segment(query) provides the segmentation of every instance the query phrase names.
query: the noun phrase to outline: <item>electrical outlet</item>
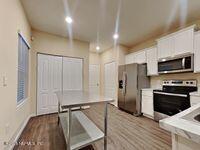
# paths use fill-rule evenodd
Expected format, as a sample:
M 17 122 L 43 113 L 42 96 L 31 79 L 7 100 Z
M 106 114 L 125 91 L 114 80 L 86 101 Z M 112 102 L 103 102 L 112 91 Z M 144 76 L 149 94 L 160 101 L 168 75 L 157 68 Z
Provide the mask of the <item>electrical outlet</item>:
M 7 85 L 7 79 L 4 75 L 3 77 L 3 87 L 6 87 Z
M 8 123 L 5 125 L 5 134 L 8 135 L 10 130 L 10 127 Z

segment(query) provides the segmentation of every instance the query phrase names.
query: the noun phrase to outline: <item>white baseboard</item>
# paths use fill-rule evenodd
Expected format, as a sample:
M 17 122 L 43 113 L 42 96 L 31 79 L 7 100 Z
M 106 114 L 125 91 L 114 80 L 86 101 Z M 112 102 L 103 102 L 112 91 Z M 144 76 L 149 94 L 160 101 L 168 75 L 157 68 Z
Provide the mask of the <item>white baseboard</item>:
M 27 124 L 31 117 L 37 116 L 34 114 L 30 114 L 32 115 L 29 115 L 26 119 L 21 125 L 22 126 L 18 128 L 18 129 L 10 140 L 9 143 L 12 143 L 10 144 L 3 149 L 6 150 L 13 150 L 14 147 L 16 142 L 17 142 L 21 135 Z

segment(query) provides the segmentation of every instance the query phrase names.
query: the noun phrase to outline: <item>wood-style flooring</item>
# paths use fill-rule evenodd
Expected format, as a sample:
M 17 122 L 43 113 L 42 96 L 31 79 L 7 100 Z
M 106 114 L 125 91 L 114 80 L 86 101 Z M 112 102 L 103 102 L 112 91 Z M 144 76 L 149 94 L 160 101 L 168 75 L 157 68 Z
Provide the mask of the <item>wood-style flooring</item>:
M 108 150 L 171 150 L 171 134 L 165 131 L 159 127 L 158 123 L 152 120 L 145 117 L 135 117 L 122 111 L 111 105 L 109 105 L 108 118 Z M 20 145 L 22 146 L 15 146 L 14 150 L 65 150 L 66 146 L 63 134 L 57 123 L 57 114 L 51 114 L 53 115 L 48 115 L 31 118 L 21 136 L 18 142 L 38 142 L 36 147 L 32 145 L 30 146 L 26 145 L 26 146 Z M 103 105 L 95 105 L 90 107 L 90 109 L 82 110 L 90 119 L 94 121 L 97 126 L 103 130 L 103 121 L 104 109 Z M 90 150 L 94 148 L 96 150 L 103 150 L 103 140 L 101 140 L 96 142 L 93 146 L 93 148 L 89 146 L 83 150 Z

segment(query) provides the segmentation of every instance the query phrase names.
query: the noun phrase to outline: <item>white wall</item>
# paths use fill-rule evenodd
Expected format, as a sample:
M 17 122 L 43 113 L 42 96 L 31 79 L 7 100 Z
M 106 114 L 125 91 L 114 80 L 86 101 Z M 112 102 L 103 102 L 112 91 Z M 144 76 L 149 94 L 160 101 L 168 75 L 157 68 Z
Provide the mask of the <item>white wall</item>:
M 99 53 L 91 52 L 89 54 L 89 64 L 100 64 L 100 60 L 101 62 L 100 58 L 100 54 Z
M 31 30 L 23 9 L 21 3 L 17 0 L 1 0 L 0 9 L 0 67 L 0 103 L 1 101 L 0 108 L 0 150 L 3 146 L 3 142 L 8 142 L 19 129 L 30 113 L 30 99 L 28 98 L 22 106 L 18 108 L 17 107 L 16 99 L 17 95 L 17 80 L 18 52 L 18 31 L 20 30 L 24 36 L 26 40 L 30 43 Z M 7 86 L 3 86 L 2 80 L 4 75 L 7 79 Z M 6 130 L 6 125 L 8 126 L 7 131 Z M 30 97 L 30 94 L 27 96 Z
M 101 73 L 100 80 L 100 84 L 101 94 L 104 94 L 104 81 L 105 83 L 104 74 L 104 67 L 106 63 L 109 63 L 115 61 L 116 63 L 116 67 L 115 71 L 116 69 L 115 76 L 112 78 L 115 78 L 116 82 L 115 88 L 116 90 L 116 100 L 115 104 L 117 104 L 117 100 L 118 94 L 117 95 L 118 85 L 118 66 L 121 65 L 125 64 L 125 56 L 128 52 L 128 48 L 121 45 L 118 45 L 112 48 L 107 50 L 100 54 L 100 65 L 101 63 L 100 69 L 101 67 L 100 71 Z

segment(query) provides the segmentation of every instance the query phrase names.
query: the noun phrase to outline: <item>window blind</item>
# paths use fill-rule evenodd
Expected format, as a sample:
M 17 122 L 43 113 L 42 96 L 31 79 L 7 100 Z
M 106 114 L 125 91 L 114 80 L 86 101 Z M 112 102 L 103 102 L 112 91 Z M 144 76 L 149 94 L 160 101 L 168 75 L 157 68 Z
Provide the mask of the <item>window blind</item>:
M 18 81 L 17 98 L 17 104 L 21 103 L 21 102 L 27 98 L 28 94 L 28 72 L 29 68 L 28 70 L 29 62 L 29 48 L 22 36 L 19 33 L 18 38 Z

